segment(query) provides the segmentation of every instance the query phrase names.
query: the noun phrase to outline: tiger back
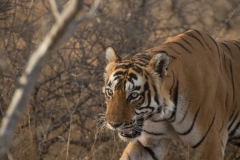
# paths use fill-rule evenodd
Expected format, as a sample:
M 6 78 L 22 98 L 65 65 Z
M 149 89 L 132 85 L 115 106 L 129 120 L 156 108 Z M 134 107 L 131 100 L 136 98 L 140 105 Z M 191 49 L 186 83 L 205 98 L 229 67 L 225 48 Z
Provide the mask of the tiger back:
M 228 141 L 236 145 L 240 146 L 240 100 L 238 97 L 240 93 L 240 40 L 232 41 L 217 42 L 210 36 L 202 32 L 195 30 L 190 30 L 167 41 L 161 45 L 138 54 L 127 60 L 122 59 L 116 54 L 112 48 L 109 48 L 106 53 L 108 61 L 104 77 L 105 81 L 104 91 L 107 103 L 106 122 L 110 129 L 117 130 L 121 138 L 130 142 L 126 148 L 121 158 L 126 160 L 135 159 L 143 159 L 148 160 L 164 158 L 172 139 L 180 141 L 190 146 L 194 149 L 194 155 L 191 159 L 223 159 L 225 147 Z

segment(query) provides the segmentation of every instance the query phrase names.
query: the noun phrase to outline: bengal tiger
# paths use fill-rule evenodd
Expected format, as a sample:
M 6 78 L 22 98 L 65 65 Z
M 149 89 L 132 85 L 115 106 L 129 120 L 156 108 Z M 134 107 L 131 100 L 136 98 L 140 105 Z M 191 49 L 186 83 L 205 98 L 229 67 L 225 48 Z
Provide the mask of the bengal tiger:
M 197 30 L 190 30 L 173 38 L 154 48 L 150 49 L 126 59 L 122 59 L 111 47 L 107 48 L 106 53 L 107 64 L 104 75 L 105 84 L 103 88 L 107 106 L 105 120 L 107 127 L 118 132 L 120 138 L 130 142 L 125 149 L 120 159 L 123 160 L 162 160 L 166 155 L 171 140 L 181 141 L 194 149 L 191 159 L 198 160 L 219 160 L 224 158 L 224 150 L 228 141 L 240 147 L 240 40 L 236 40 L 217 42 L 209 35 Z

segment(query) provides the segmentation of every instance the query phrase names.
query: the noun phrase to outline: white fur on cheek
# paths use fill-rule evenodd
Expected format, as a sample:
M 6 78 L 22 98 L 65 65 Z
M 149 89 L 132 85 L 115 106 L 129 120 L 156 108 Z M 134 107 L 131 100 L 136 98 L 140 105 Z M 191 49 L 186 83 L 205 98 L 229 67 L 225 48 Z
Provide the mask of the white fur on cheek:
M 143 85 L 143 81 L 142 77 L 138 76 L 137 80 L 133 79 L 135 86 L 138 86 Z

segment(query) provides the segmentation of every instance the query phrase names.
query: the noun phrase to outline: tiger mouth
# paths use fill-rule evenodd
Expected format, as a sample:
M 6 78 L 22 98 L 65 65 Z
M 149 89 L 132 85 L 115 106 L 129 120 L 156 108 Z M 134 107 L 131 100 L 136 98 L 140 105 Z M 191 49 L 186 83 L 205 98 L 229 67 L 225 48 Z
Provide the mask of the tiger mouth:
M 118 130 L 118 132 L 119 136 L 123 138 L 125 140 L 131 140 L 136 138 L 140 136 L 141 134 L 144 121 L 143 117 L 142 119 L 141 117 L 139 120 L 138 118 L 136 125 L 134 126 L 130 129 L 122 130 Z
M 118 134 L 123 137 L 128 138 L 130 139 L 135 138 L 141 135 L 141 131 L 137 131 L 133 130 L 129 131 L 125 131 L 121 130 L 123 131 L 118 131 Z

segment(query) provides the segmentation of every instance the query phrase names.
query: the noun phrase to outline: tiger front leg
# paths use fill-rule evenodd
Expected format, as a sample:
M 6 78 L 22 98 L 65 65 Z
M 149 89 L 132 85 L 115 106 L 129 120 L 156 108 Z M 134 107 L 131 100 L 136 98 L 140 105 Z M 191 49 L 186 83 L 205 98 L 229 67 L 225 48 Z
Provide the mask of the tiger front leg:
M 170 139 L 164 139 L 166 138 L 158 140 L 154 145 L 145 144 L 140 141 L 138 141 L 130 142 L 125 149 L 120 159 L 121 160 L 163 160 L 166 155 L 171 141 Z

